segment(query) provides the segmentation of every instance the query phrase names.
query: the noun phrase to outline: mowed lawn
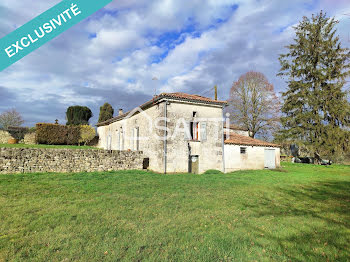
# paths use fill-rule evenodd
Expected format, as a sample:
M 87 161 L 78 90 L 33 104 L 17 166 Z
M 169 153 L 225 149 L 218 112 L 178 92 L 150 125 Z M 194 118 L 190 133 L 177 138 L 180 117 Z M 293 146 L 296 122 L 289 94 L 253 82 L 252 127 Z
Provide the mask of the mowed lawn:
M 225 174 L 209 173 L 202 175 L 179 174 L 175 175 L 163 175 L 137 171 L 100 173 L 0 175 L 0 261 L 186 261 L 350 261 L 350 166 L 333 166 L 329 167 L 297 164 L 285 164 L 283 171 L 248 171 Z

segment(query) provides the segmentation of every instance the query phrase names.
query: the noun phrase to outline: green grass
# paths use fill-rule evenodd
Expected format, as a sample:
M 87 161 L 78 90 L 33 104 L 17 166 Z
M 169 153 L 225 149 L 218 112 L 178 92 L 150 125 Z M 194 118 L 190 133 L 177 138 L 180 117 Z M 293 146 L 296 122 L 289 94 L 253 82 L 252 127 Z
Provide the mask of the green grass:
M 282 170 L 243 171 L 230 174 L 219 174 L 191 175 L 187 174 L 163 175 L 137 171 L 99 173 L 0 175 L 0 261 L 204 261 L 350 261 L 350 166 L 318 166 L 283 163 L 286 167 Z
M 99 148 L 88 146 L 80 146 L 62 145 L 36 145 L 18 144 L 0 144 L 0 148 L 46 148 L 65 149 L 97 149 Z

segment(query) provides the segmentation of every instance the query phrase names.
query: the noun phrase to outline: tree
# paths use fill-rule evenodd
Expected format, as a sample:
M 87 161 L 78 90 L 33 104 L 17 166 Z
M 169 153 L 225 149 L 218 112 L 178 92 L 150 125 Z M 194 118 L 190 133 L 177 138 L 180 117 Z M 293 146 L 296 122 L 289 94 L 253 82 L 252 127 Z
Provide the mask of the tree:
M 329 18 L 321 11 L 318 15 L 312 15 L 312 19 L 305 17 L 295 28 L 296 36 L 293 44 L 287 46 L 289 52 L 280 56 L 281 69 L 278 75 L 287 77 L 288 89 L 283 93 L 284 103 L 282 109 L 283 114 L 282 121 L 283 128 L 280 134 L 280 139 L 290 140 L 306 147 L 315 157 L 319 161 L 321 155 L 333 155 L 347 149 L 349 142 L 349 132 L 346 128 L 349 126 L 350 110 L 347 94 L 344 90 L 346 79 L 349 75 L 349 63 L 350 53 L 348 48 L 342 48 L 335 26 L 338 22 L 333 18 Z
M 95 138 L 96 134 L 95 130 L 92 126 L 86 125 L 81 125 L 80 128 L 80 133 L 79 144 L 83 144 L 82 143 L 85 145 L 90 142 Z
M 234 82 L 230 92 L 229 107 L 228 111 L 234 124 L 241 126 L 249 130 L 250 136 L 254 138 L 258 134 L 266 137 L 267 133 L 271 135 L 271 131 L 278 126 L 279 120 L 280 102 L 274 91 L 274 87 L 262 73 L 250 71 L 244 74 L 239 78 L 237 82 Z
M 90 118 L 93 116 L 92 112 L 88 107 L 82 106 L 72 106 L 68 108 L 66 114 L 67 121 L 67 125 L 88 125 L 89 123 Z
M 100 111 L 98 123 L 100 123 L 110 119 L 113 118 L 114 110 L 112 106 L 108 103 L 105 103 L 104 105 L 100 107 Z
M 24 122 L 24 121 L 22 117 L 19 112 L 18 113 L 15 109 L 11 109 L 2 113 L 0 116 L 0 126 L 2 126 L 2 128 L 7 129 L 10 127 L 17 127 L 21 126 Z

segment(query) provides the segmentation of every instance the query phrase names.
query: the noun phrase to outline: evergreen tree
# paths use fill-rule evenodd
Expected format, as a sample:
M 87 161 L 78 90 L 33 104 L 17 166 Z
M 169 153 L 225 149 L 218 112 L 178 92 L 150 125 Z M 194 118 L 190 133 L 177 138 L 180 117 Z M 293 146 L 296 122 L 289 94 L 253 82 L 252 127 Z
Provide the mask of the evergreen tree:
M 333 18 L 329 18 L 321 11 L 318 15 L 313 15 L 311 19 L 306 17 L 295 27 L 296 35 L 294 43 L 288 46 L 289 53 L 280 55 L 281 69 L 279 75 L 287 77 L 288 89 L 283 93 L 284 103 L 282 107 L 282 124 L 284 128 L 281 132 L 280 139 L 291 140 L 307 147 L 317 160 L 322 156 L 333 156 L 348 149 L 349 141 L 349 125 L 350 107 L 344 87 L 346 80 L 350 73 L 349 68 L 350 51 L 346 48 L 342 48 L 335 26 L 339 23 Z
M 92 112 L 88 107 L 84 106 L 72 106 L 68 108 L 66 114 L 67 121 L 67 125 L 88 125 L 89 123 L 89 119 L 93 116 Z
M 105 103 L 104 105 L 100 107 L 100 111 L 98 123 L 100 123 L 110 119 L 113 118 L 114 110 L 112 106 L 108 103 Z

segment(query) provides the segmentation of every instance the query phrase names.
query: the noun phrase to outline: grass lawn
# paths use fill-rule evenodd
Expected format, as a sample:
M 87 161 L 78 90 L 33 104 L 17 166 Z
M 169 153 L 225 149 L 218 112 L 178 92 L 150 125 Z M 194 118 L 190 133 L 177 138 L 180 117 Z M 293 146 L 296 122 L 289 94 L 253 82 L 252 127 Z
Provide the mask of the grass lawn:
M 266 170 L 237 172 L 229 174 L 180 175 L 163 175 L 134 171 L 101 173 L 53 174 L 0 175 L 0 261 L 141 261 L 303 261 L 350 261 L 350 166 L 321 166 L 285 164 L 284 172 Z
M 0 148 L 46 148 L 67 149 L 99 149 L 95 147 L 85 146 L 80 146 L 62 145 L 35 145 L 17 144 L 0 144 Z

